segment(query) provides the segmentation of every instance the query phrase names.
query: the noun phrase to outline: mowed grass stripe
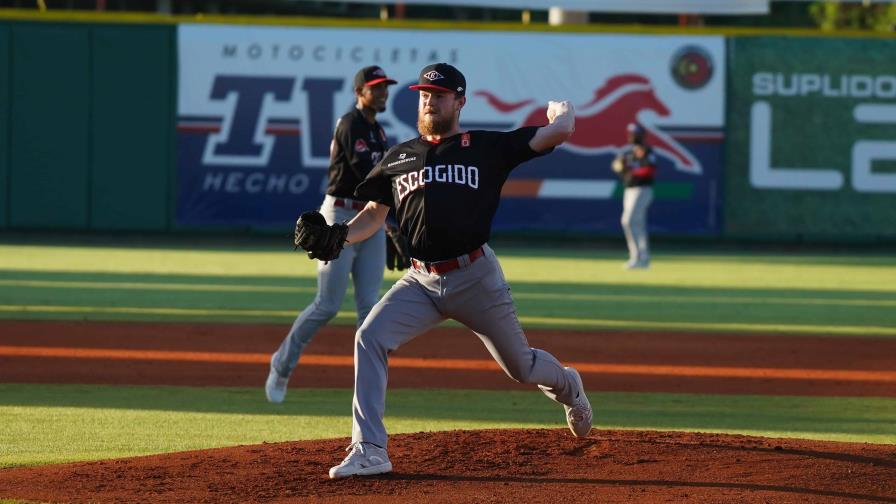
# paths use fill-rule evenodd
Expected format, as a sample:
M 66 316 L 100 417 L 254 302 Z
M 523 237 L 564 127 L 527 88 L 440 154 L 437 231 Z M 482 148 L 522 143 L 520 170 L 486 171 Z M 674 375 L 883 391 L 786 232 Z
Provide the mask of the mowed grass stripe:
M 31 288 L 58 289 L 84 289 L 156 291 L 185 291 L 208 292 L 235 292 L 304 293 L 317 293 L 317 287 L 292 287 L 266 286 L 239 284 L 212 284 L 167 282 L 163 283 L 147 282 L 90 281 L 77 281 L 21 280 L 0 280 L 0 286 Z
M 733 323 L 653 321 L 633 320 L 589 319 L 552 317 L 523 316 L 519 317 L 522 322 L 543 327 L 598 329 L 602 328 L 625 329 L 648 329 L 662 331 L 686 331 L 690 330 L 705 331 L 766 333 L 790 333 L 795 334 L 884 336 L 889 337 L 896 336 L 896 327 L 874 326 L 790 324 L 776 323 L 772 324 L 758 323 Z
M 691 303 L 747 304 L 764 305 L 816 305 L 839 306 L 891 307 L 896 307 L 896 299 L 814 298 L 806 298 L 760 297 L 723 294 L 712 296 L 691 295 L 683 293 L 674 297 L 659 295 L 595 294 L 520 292 L 515 290 L 513 297 L 522 300 L 546 300 L 610 302 L 624 301 L 629 302 L 686 304 Z M 0 286 L 28 288 L 61 289 L 83 289 L 157 291 L 229 292 L 236 293 L 248 292 L 269 293 L 293 293 L 316 294 L 317 287 L 294 287 L 236 284 L 170 283 L 150 282 L 20 280 L 0 280 Z
M 599 319 L 563 317 L 529 316 L 519 316 L 520 321 L 525 325 L 574 329 L 643 329 L 681 331 L 693 330 L 698 331 L 811 334 L 816 335 L 854 335 L 896 337 L 896 327 L 849 325 L 834 325 L 742 323 L 688 322 Z M 5 313 L 12 316 L 29 314 L 44 315 L 60 314 L 67 315 L 98 315 L 97 320 L 102 319 L 102 315 L 129 315 L 182 317 L 189 320 L 196 319 L 238 320 L 243 318 L 254 321 L 258 319 L 294 318 L 297 313 L 291 310 L 183 308 L 161 307 L 116 307 L 60 305 L 0 305 L 0 316 Z M 340 323 L 352 322 L 356 320 L 354 312 L 339 311 L 334 320 Z
M 243 388 L 0 384 L 0 447 L 0 467 L 41 464 L 79 460 L 93 460 L 156 453 L 304 439 L 348 438 L 351 431 L 351 389 L 291 389 L 283 405 L 267 404 L 261 387 Z M 765 436 L 876 443 L 896 443 L 896 399 L 867 397 L 856 398 L 787 396 L 783 397 L 691 394 L 624 393 L 590 391 L 588 396 L 595 408 L 595 428 L 609 428 L 719 432 Z M 566 428 L 562 407 L 537 391 L 483 391 L 432 389 L 393 389 L 387 396 L 386 426 L 391 433 L 487 428 Z M 333 453 L 335 463 L 345 454 Z
M 584 373 L 624 375 L 654 375 L 676 377 L 755 378 L 766 379 L 850 381 L 896 383 L 896 372 L 831 369 L 738 367 L 703 366 L 697 365 L 680 366 L 645 364 L 621 364 L 582 362 L 570 362 L 569 365 Z M 135 350 L 92 348 L 0 346 L 0 356 L 56 358 L 201 362 L 229 364 L 267 364 L 270 360 L 270 353 L 202 352 L 155 350 Z M 390 368 L 432 369 L 441 370 L 501 370 L 493 360 L 479 359 L 416 358 L 394 356 L 389 359 Z M 353 367 L 353 356 L 307 354 L 302 356 L 302 365 Z
M 228 319 L 236 317 L 262 317 L 273 318 L 289 316 L 294 317 L 297 312 L 289 310 L 268 310 L 191 308 L 159 307 L 116 307 L 94 306 L 54 305 L 0 305 L 0 312 L 13 313 L 19 312 L 24 313 L 53 314 L 65 313 L 72 314 L 113 314 L 175 316 L 187 316 L 201 318 L 223 317 Z M 346 312 L 339 312 L 336 317 L 345 317 L 350 314 Z
M 590 284 L 660 286 L 673 288 L 704 287 L 748 289 L 795 289 L 837 292 L 869 292 L 896 293 L 896 256 L 881 254 L 822 255 L 796 252 L 782 253 L 751 252 L 700 254 L 655 250 L 655 267 L 648 272 L 626 272 L 620 267 L 624 261 L 624 247 L 617 252 L 582 249 L 531 249 L 495 246 L 505 272 L 512 285 L 517 282 L 539 282 L 584 285 Z M 100 273 L 129 275 L 152 274 L 171 276 L 184 275 L 206 275 L 223 278 L 254 276 L 268 278 L 316 278 L 317 263 L 282 248 L 253 248 L 244 244 L 217 249 L 204 249 L 188 243 L 161 247 L 136 248 L 112 245 L 80 246 L 0 245 L 3 269 L 12 272 Z M 396 274 L 387 271 L 388 278 L 396 278 Z

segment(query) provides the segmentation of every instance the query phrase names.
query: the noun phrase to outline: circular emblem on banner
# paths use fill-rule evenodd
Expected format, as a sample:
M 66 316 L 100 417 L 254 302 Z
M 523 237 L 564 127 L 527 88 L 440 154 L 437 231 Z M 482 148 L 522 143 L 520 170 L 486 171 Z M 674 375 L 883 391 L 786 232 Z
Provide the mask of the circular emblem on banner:
M 713 72 L 713 64 L 710 54 L 703 48 L 699 46 L 691 45 L 682 48 L 673 55 L 671 65 L 671 72 L 674 79 L 679 85 L 687 89 L 694 90 L 703 87 L 711 79 Z

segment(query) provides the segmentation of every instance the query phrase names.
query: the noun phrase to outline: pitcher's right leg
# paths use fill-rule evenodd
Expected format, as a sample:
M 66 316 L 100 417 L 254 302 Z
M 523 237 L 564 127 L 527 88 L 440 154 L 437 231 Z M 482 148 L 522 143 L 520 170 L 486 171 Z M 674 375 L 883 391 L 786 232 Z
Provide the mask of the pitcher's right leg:
M 355 385 L 353 403 L 353 425 L 352 444 L 363 442 L 386 448 L 388 436 L 383 421 L 388 369 L 388 354 L 406 342 L 442 321 L 443 317 L 427 294 L 426 284 L 429 279 L 427 274 L 411 270 L 393 286 L 373 308 L 356 334 L 354 354 L 355 366 Z
M 490 248 L 485 257 L 471 267 L 467 281 L 458 280 L 461 286 L 455 295 L 449 315 L 474 331 L 480 338 L 493 357 L 510 377 L 519 382 L 536 384 L 550 398 L 564 405 L 569 429 L 577 436 L 585 436 L 591 430 L 592 412 L 580 377 L 575 369 L 563 366 L 553 355 L 543 350 L 531 348 L 520 324 L 510 291 L 499 263 Z

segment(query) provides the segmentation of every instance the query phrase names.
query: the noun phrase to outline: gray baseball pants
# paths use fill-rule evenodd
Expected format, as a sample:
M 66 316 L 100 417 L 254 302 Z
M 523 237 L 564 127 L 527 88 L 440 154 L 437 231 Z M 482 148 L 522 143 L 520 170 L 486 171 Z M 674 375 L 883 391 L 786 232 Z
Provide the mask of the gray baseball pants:
M 648 209 L 653 199 L 653 188 L 648 186 L 625 187 L 623 199 L 623 211 L 621 222 L 625 235 L 630 257 L 630 263 L 647 264 L 650 260 L 648 232 L 647 227 L 647 217 Z
M 287 377 L 291 375 L 304 349 L 317 331 L 336 315 L 344 300 L 350 275 L 353 281 L 358 323 L 359 327 L 378 300 L 384 275 L 385 259 L 385 232 L 381 229 L 364 241 L 345 247 L 337 259 L 326 264 L 318 260 L 317 293 L 314 301 L 301 312 L 295 320 L 289 332 L 272 358 L 272 365 L 280 376 Z M 354 217 L 359 211 L 348 208 L 333 206 L 334 198 L 327 196 L 319 210 L 329 224 L 346 221 Z
M 388 436 L 383 422 L 387 381 L 389 353 L 445 319 L 454 319 L 474 331 L 506 374 L 516 381 L 540 385 L 547 396 L 561 403 L 571 405 L 576 394 L 575 386 L 569 379 L 562 364 L 549 353 L 530 347 L 517 317 L 510 290 L 498 261 L 491 249 L 486 245 L 484 255 L 470 265 L 467 255 L 459 259 L 465 266 L 442 275 L 418 270 L 412 267 L 375 306 L 356 334 L 354 354 L 355 368 L 355 391 L 353 401 L 353 442 L 369 442 L 385 448 Z

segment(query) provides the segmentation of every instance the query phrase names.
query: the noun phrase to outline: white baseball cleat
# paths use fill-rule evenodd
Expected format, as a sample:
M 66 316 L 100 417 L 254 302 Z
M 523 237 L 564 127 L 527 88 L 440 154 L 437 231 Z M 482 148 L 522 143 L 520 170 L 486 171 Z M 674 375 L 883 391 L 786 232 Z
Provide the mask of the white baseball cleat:
M 577 370 L 571 367 L 566 367 L 565 370 L 576 389 L 576 396 L 571 406 L 564 405 L 568 425 L 572 433 L 578 437 L 584 437 L 588 435 L 592 426 L 593 412 L 585 393 L 581 378 Z
M 392 471 L 392 465 L 388 457 L 386 450 L 370 443 L 362 442 L 357 442 L 347 448 L 350 453 L 339 465 L 332 467 L 329 471 L 329 478 L 334 479 L 343 478 L 358 475 L 358 476 L 382 474 L 387 473 Z
M 289 377 L 281 377 L 278 372 L 274 368 L 272 364 L 265 385 L 265 392 L 267 400 L 272 403 L 282 403 L 285 398 Z

